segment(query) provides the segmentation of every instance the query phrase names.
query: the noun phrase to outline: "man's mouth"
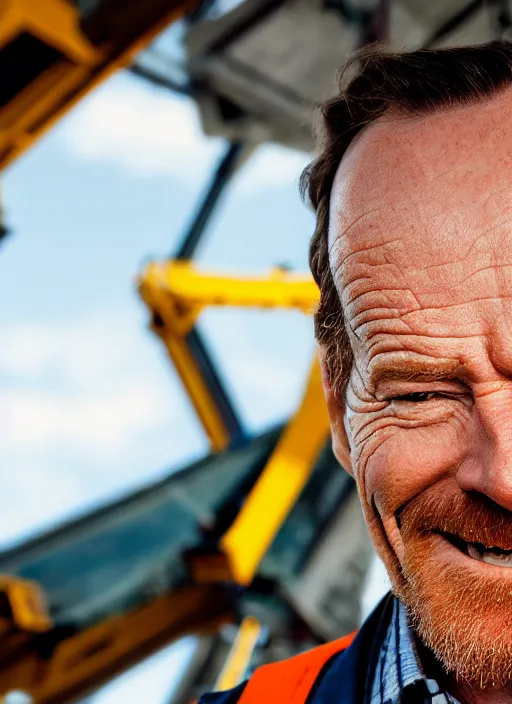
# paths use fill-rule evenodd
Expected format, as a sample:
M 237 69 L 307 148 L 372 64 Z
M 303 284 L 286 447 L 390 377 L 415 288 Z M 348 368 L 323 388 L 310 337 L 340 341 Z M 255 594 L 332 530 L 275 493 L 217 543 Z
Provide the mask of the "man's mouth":
M 500 567 L 508 567 L 512 568 L 512 549 L 508 550 L 492 546 L 486 546 L 478 542 L 467 542 L 459 537 L 446 533 L 442 533 L 443 537 L 460 550 L 471 558 L 484 563 Z

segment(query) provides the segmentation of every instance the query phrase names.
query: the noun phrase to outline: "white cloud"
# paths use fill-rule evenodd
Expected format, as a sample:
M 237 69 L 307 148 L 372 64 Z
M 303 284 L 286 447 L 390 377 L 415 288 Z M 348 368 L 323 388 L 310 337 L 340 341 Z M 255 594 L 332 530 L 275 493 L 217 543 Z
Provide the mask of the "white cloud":
M 54 354 L 54 335 L 51 328 L 37 324 L 29 326 L 22 324 L 15 324 L 3 329 L 4 340 L 9 342 L 0 347 L 0 370 L 6 373 L 17 376 L 30 375 L 41 371 Z
M 20 323 L 5 327 L 0 332 L 0 338 L 9 342 L 0 349 L 0 374 L 10 379 L 10 385 L 0 397 L 0 444 L 3 449 L 22 446 L 27 450 L 74 448 L 83 453 L 120 453 L 140 434 L 169 420 L 174 414 L 158 374 L 140 362 L 146 351 L 140 330 L 132 330 L 128 321 L 101 313 L 80 322 L 48 325 Z
M 90 506 L 159 476 L 171 466 L 180 464 L 205 449 L 197 424 L 178 382 L 156 340 L 148 338 L 138 315 L 131 317 L 102 311 L 80 321 L 47 324 L 24 322 L 0 327 L 0 378 L 3 384 L 0 399 L 0 465 L 2 469 L 2 491 L 0 495 L 0 542 L 4 543 Z
M 118 75 L 95 91 L 77 107 L 65 124 L 63 135 L 70 149 L 80 156 L 93 161 L 105 161 L 117 164 L 135 174 L 145 176 L 172 174 L 188 180 L 197 180 L 197 171 L 205 167 L 209 161 L 219 150 L 220 144 L 214 140 L 207 140 L 202 136 L 195 108 L 187 101 Z
M 80 507 L 80 501 L 89 497 L 90 491 L 87 486 L 90 480 L 85 474 L 73 472 L 69 465 L 62 464 L 45 456 L 32 457 L 19 453 L 8 454 L 2 451 L 2 493 L 0 497 L 0 545 L 3 546 L 34 533 L 43 526 L 53 523 Z
M 139 356 L 145 353 L 153 341 L 146 338 L 143 328 L 145 323 L 136 316 L 120 315 L 118 311 L 103 310 L 83 317 L 78 321 L 72 320 L 52 323 L 24 322 L 5 325 L 0 331 L 1 338 L 9 343 L 0 346 L 0 374 L 36 382 L 46 375 L 56 374 L 61 381 L 74 386 L 104 388 L 125 380 L 128 370 L 132 373 L 134 364 L 138 367 L 136 374 L 141 375 L 141 366 L 137 361 Z M 146 379 L 154 378 L 150 368 L 143 373 Z
M 257 149 L 238 174 L 233 189 L 240 194 L 268 190 L 281 186 L 289 186 L 297 190 L 300 174 L 309 161 L 310 155 L 275 145 L 265 145 Z
M 154 88 L 123 75 L 118 75 L 99 88 L 80 104 L 63 124 L 61 134 L 70 150 L 84 159 L 115 164 L 133 174 L 140 176 L 169 176 L 195 184 L 204 180 L 213 164 L 216 156 L 221 154 L 223 148 L 221 139 L 207 138 L 202 133 L 196 109 L 191 101 Z M 257 151 L 241 170 L 237 189 L 254 191 L 269 189 L 284 184 L 296 182 L 300 171 L 307 162 L 307 155 L 277 146 L 266 146 Z
M 82 394 L 65 392 L 61 393 L 50 390 L 15 389 L 5 392 L 0 400 L 0 442 L 4 448 L 15 448 L 23 444 L 33 451 L 56 448 L 60 450 L 69 448 L 81 453 L 96 455 L 99 451 L 113 455 L 122 451 L 136 434 L 155 427 L 169 411 L 164 398 L 157 387 L 137 381 L 128 384 L 127 388 L 105 393 L 97 392 Z

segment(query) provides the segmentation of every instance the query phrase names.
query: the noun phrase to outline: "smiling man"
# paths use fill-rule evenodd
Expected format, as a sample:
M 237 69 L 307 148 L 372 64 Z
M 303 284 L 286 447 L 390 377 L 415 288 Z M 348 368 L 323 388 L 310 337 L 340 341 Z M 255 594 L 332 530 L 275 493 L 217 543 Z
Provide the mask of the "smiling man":
M 377 608 L 348 648 L 346 639 L 283 663 L 263 668 L 235 692 L 206 696 L 203 701 L 224 704 L 328 704 L 438 702 L 501 704 L 512 701 L 512 45 L 497 42 L 481 46 L 394 55 L 375 48 L 358 59 L 356 72 L 341 92 L 324 106 L 319 155 L 305 175 L 308 192 L 317 214 L 317 226 L 311 246 L 311 268 L 322 294 L 315 322 L 336 456 L 355 478 L 369 532 L 390 576 L 394 593 Z

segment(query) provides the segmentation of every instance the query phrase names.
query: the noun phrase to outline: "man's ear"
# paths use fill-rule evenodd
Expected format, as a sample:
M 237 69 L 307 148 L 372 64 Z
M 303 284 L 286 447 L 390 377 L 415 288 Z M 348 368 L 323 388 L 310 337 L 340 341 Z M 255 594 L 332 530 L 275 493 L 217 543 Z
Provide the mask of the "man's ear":
M 339 399 L 332 387 L 325 359 L 325 350 L 319 345 L 318 352 L 322 375 L 322 383 L 328 411 L 330 422 L 334 454 L 344 469 L 353 475 L 352 465 L 350 457 L 350 450 L 344 422 L 345 410 L 345 403 L 343 399 Z

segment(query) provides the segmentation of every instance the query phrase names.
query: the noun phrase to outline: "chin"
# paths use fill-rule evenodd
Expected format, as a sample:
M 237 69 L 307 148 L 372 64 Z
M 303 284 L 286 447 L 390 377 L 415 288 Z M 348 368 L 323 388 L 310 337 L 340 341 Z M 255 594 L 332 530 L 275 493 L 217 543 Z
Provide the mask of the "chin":
M 497 567 L 475 560 L 441 536 L 432 533 L 419 535 L 404 542 L 405 551 L 401 578 L 393 582 L 394 592 L 406 606 L 415 632 L 448 674 L 477 689 L 502 688 L 512 681 L 512 568 Z

